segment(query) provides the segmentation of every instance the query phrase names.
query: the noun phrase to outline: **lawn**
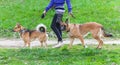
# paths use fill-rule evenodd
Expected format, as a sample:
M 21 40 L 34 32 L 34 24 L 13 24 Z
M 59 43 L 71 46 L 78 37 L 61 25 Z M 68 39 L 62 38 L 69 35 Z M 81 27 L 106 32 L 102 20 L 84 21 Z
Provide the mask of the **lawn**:
M 75 45 L 72 49 L 67 49 L 67 45 L 64 46 L 64 47 L 56 49 L 48 48 L 47 49 L 41 48 L 31 48 L 33 49 L 27 48 L 20 48 L 16 49 L 0 48 L 0 65 L 120 65 L 120 45 L 114 45 L 116 44 L 112 45 L 103 45 L 105 46 L 101 49 L 96 49 L 96 45 L 90 45 L 89 48 L 86 49 L 79 45 Z M 49 2 L 49 0 L 0 0 L 0 38 L 5 38 L 12 37 L 13 39 L 13 34 L 12 30 L 16 24 L 17 23 L 18 23 L 22 24 L 25 28 L 30 29 L 35 29 L 38 24 L 41 23 L 45 24 L 47 27 L 47 31 L 50 32 L 51 30 L 50 26 L 52 18 L 54 14 L 54 10 L 52 10 L 48 11 L 45 18 L 43 19 L 40 18 L 41 15 L 43 11 Z M 120 0 L 71 0 L 72 5 L 73 9 L 73 13 L 76 18 L 74 18 L 70 17 L 70 22 L 72 23 L 76 23 L 81 24 L 87 22 L 94 21 L 99 23 L 103 25 L 106 31 L 113 34 L 114 38 L 120 38 Z M 66 11 L 63 18 L 63 20 L 65 20 L 68 15 L 66 4 L 65 6 Z M 62 35 L 65 36 L 67 35 Z
M 36 26 L 40 23 L 42 23 L 46 25 L 47 26 L 47 30 L 48 32 L 51 31 L 50 25 L 51 23 L 52 18 L 54 14 L 54 10 L 49 10 L 47 13 L 46 17 L 43 19 L 40 18 L 41 15 L 43 11 L 49 2 L 49 0 L 0 0 L 0 37 L 13 37 L 13 32 L 11 32 L 11 31 L 15 25 L 15 24 L 19 22 L 21 24 L 26 28 L 31 29 L 35 29 Z M 75 19 L 71 17 L 70 18 L 70 22 L 73 23 L 77 23 L 81 24 L 87 22 L 94 21 L 100 23 L 104 26 L 107 31 L 115 35 L 113 36 L 116 37 L 120 37 L 120 33 L 119 35 L 120 29 L 119 30 L 120 24 L 120 0 L 71 0 L 72 5 L 73 9 L 73 13 L 76 18 Z M 64 15 L 63 20 L 65 20 L 68 15 L 67 8 L 66 4 L 65 7 L 66 11 Z
M 120 51 L 120 45 L 104 45 L 102 49 L 95 49 L 96 45 L 89 45 L 89 48 L 84 48 L 80 45 L 74 45 L 73 48 L 69 49 L 67 49 L 67 45 L 64 45 L 66 46 L 57 49 L 47 48 L 48 49 L 40 48 L 31 48 L 33 49 L 27 48 L 11 49 L 5 49 L 1 48 L 0 51 L 0 65 L 119 65 L 120 63 L 120 54 L 119 49 Z

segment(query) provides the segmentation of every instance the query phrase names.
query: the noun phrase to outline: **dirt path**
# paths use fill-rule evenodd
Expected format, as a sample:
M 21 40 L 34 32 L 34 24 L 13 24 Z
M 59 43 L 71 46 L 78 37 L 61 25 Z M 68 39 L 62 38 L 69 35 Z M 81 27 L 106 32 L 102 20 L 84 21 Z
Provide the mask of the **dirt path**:
M 18 48 L 23 47 L 24 43 L 21 39 L 0 39 L 0 48 Z M 120 39 L 103 39 L 105 45 L 106 44 L 120 44 Z M 85 44 L 89 45 L 90 44 L 98 44 L 98 42 L 96 40 L 92 39 L 85 39 Z M 31 47 L 41 46 L 40 45 L 40 44 L 38 40 L 34 40 L 36 41 L 31 42 Z M 57 41 L 55 40 L 48 40 L 47 44 L 48 42 L 48 45 L 52 45 L 57 43 Z M 81 43 L 77 38 L 74 42 L 74 44 L 81 44 Z M 64 42 L 66 44 L 68 44 L 70 42 L 69 39 L 65 39 Z

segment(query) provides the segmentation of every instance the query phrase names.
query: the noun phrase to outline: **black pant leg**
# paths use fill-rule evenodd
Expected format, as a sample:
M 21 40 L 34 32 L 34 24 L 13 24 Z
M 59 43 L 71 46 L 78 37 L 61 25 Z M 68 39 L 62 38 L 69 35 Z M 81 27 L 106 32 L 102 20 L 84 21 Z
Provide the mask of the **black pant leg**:
M 60 22 L 62 22 L 62 19 L 63 15 L 62 14 L 58 14 L 57 19 L 57 27 L 61 35 L 62 38 L 62 34 Z
M 59 14 L 55 14 L 52 21 L 51 26 L 52 30 L 54 31 L 58 39 L 58 41 L 62 41 L 62 34 L 60 24 L 58 21 L 57 23 L 57 19 Z

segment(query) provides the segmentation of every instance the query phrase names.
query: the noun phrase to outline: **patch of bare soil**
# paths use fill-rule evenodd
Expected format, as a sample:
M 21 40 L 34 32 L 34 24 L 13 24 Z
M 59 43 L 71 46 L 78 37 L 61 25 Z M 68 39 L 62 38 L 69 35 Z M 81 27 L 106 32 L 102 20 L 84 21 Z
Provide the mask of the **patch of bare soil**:
M 24 44 L 23 40 L 19 39 L 0 39 L 0 48 L 21 48 L 25 45 Z M 104 44 L 120 44 L 120 39 L 111 39 L 107 38 L 109 39 L 103 39 Z M 84 40 L 86 45 L 93 44 L 98 44 L 98 42 L 96 40 L 92 39 L 86 39 Z M 31 42 L 31 47 L 39 47 L 40 45 L 39 41 L 37 40 Z M 57 41 L 55 40 L 48 40 L 47 43 L 48 45 L 52 45 L 57 44 Z M 77 39 L 75 39 L 73 44 L 81 44 L 81 42 Z M 68 39 L 64 39 L 63 43 L 68 44 L 70 43 L 70 40 Z

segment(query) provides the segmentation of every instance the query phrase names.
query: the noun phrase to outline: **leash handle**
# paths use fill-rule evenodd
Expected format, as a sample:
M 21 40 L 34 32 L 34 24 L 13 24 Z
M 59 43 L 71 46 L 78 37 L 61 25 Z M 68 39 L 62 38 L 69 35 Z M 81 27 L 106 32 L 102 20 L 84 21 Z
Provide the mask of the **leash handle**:
M 72 15 L 68 14 L 67 18 L 70 23 L 70 18 L 71 16 Z
M 67 18 L 69 22 L 71 17 L 74 18 L 76 17 L 71 13 L 69 13 L 67 17 Z

